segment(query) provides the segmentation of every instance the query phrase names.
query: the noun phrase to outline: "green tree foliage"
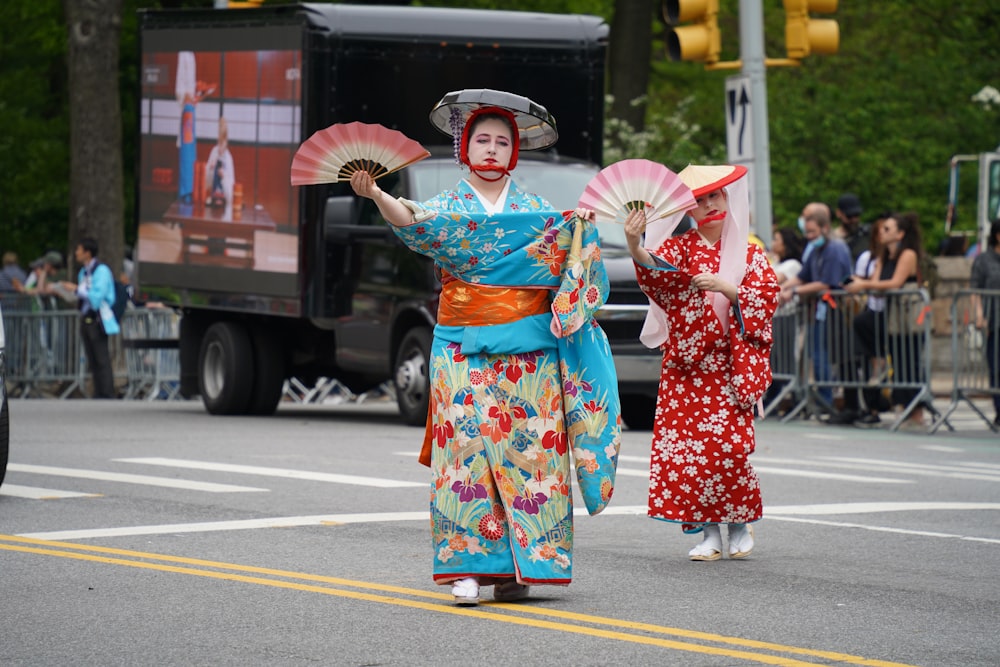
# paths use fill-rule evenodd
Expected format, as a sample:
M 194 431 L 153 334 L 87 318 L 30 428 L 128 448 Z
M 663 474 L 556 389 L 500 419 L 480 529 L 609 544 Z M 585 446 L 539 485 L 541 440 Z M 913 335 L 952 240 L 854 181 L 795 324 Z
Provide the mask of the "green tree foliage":
M 805 202 L 816 199 L 833 203 L 841 192 L 854 191 L 863 199 L 867 218 L 882 209 L 914 210 L 920 214 L 930 249 L 941 236 L 946 202 L 950 155 L 993 150 L 1000 141 L 1000 107 L 971 100 L 985 85 L 1000 88 L 1000 30 L 1000 0 L 887 0 L 880 2 L 841 0 L 835 17 L 842 33 L 837 55 L 808 57 L 800 67 L 770 67 L 767 72 L 772 192 L 775 225 L 792 224 Z M 0 250 L 14 249 L 27 261 L 51 247 L 66 251 L 68 210 L 68 113 L 65 21 L 58 2 L 7 0 L 0 4 L 0 122 L 5 131 L 0 139 L 0 210 Z M 649 90 L 644 100 L 647 111 L 642 133 L 617 120 L 608 118 L 606 161 L 636 156 L 657 160 L 678 171 L 690 162 L 725 162 L 724 79 L 736 70 L 707 71 L 698 64 L 669 62 L 665 55 L 663 22 L 654 20 Z M 172 6 L 211 7 L 213 0 L 124 0 L 119 76 L 122 106 L 126 241 L 133 239 L 134 169 L 136 157 L 137 9 Z M 613 21 L 617 0 L 413 0 L 414 5 L 516 9 L 562 13 L 589 13 Z M 784 58 L 784 14 L 782 0 L 763 0 L 767 56 Z M 739 59 L 739 1 L 719 0 L 723 60 Z M 972 229 L 975 211 L 972 178 L 965 179 L 958 227 Z
M 65 252 L 68 189 L 68 115 L 66 91 L 66 33 L 58 2 L 0 2 L 0 128 L 0 175 L 0 249 L 18 252 L 23 266 L 51 247 Z

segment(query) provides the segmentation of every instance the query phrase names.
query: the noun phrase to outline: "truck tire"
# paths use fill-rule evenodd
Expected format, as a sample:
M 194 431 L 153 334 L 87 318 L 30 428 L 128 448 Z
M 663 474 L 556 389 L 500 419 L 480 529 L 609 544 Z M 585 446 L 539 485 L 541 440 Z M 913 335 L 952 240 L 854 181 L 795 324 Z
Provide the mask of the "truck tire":
M 654 424 L 655 408 L 655 399 L 641 394 L 621 395 L 621 406 L 622 420 L 630 430 L 652 430 Z
M 254 366 L 254 374 L 248 412 L 255 415 L 270 415 L 274 413 L 281 398 L 285 376 L 285 366 L 279 341 L 272 331 L 254 328 L 252 335 Z
M 6 474 L 9 452 L 9 423 L 8 402 L 6 396 L 4 396 L 2 406 L 0 409 L 0 484 L 2 484 Z
M 209 413 L 219 415 L 232 415 L 245 414 L 249 406 L 253 385 L 254 367 L 253 350 L 250 337 L 242 325 L 231 322 L 217 322 L 209 327 L 203 339 L 199 356 L 199 387 L 203 402 Z
M 398 408 L 406 424 L 416 426 L 425 426 L 427 417 L 429 394 L 429 364 L 432 335 L 430 329 L 419 327 L 406 332 L 397 350 L 394 377 Z

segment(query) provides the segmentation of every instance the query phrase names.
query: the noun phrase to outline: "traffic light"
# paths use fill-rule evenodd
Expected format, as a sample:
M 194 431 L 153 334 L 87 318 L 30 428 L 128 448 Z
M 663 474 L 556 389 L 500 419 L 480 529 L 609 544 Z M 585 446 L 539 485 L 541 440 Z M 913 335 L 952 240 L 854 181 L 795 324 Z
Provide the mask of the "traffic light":
M 825 13 L 834 13 L 837 9 L 837 0 L 783 0 L 786 14 L 786 49 L 789 59 L 801 59 L 813 53 L 822 54 L 835 54 L 839 46 L 839 27 L 837 21 L 832 19 L 810 19 L 810 12 Z
M 676 61 L 680 60 L 702 62 L 708 65 L 718 62 L 721 48 L 721 40 L 717 22 L 718 8 L 718 0 L 663 0 L 663 14 L 666 22 L 671 28 L 667 35 L 667 48 L 670 59 Z M 678 25 L 691 22 L 693 25 Z

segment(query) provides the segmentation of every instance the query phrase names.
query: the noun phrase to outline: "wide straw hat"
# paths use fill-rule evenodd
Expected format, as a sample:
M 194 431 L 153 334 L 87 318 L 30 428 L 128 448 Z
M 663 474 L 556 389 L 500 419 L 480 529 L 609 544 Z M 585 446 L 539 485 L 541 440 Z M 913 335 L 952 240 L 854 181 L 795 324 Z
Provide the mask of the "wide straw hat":
M 520 138 L 519 143 L 520 150 L 534 150 L 547 148 L 555 143 L 558 138 L 555 119 L 544 107 L 525 97 L 507 92 L 488 89 L 464 89 L 447 93 L 433 108 L 430 113 L 430 120 L 433 126 L 450 137 L 460 135 L 466 121 L 475 110 L 487 107 L 499 107 L 512 113 L 516 121 Z
M 680 178 L 691 190 L 695 197 L 699 197 L 729 185 L 747 173 L 746 167 L 739 165 L 688 165 L 678 174 Z

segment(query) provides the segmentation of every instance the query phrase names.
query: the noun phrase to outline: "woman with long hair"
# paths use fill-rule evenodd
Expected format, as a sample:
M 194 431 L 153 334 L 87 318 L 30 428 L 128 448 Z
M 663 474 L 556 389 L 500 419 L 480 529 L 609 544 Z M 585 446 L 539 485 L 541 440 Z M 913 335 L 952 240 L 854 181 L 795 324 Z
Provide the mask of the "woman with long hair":
M 918 215 L 911 212 L 900 215 L 891 215 L 882 222 L 880 237 L 882 244 L 873 276 L 869 278 L 856 278 L 845 288 L 852 293 L 867 291 L 883 292 L 916 289 L 920 285 L 919 267 L 923 251 Z M 916 384 L 926 380 L 922 367 L 923 328 L 917 321 L 921 316 L 912 295 L 893 293 L 886 295 L 886 322 L 883 335 L 887 343 L 885 351 L 890 360 L 890 370 L 893 384 Z M 906 409 L 921 391 L 912 387 L 902 387 L 892 390 L 890 401 L 895 409 Z M 904 430 L 925 432 L 923 405 L 914 405 L 906 421 L 899 427 Z
M 782 285 L 787 281 L 797 276 L 802 267 L 802 257 L 805 245 L 804 240 L 797 230 L 791 227 L 782 227 L 775 230 L 773 234 L 771 251 L 773 256 L 772 266 L 776 275 L 778 284 Z

